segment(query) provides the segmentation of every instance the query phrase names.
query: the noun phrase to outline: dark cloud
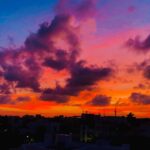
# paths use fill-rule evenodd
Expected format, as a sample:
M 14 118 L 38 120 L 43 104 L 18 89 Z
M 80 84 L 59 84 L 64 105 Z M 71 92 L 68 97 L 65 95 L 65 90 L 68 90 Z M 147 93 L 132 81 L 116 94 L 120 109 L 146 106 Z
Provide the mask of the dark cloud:
M 150 59 L 145 59 L 144 61 L 137 63 L 132 64 L 134 65 L 128 66 L 128 71 L 130 71 L 130 73 L 134 73 L 132 72 L 138 73 L 136 72 L 141 73 L 142 73 L 142 75 L 144 78 L 149 80 L 150 78 Z
M 62 50 L 57 50 L 56 53 L 55 58 L 50 57 L 45 59 L 44 63 L 42 64 L 48 67 L 50 67 L 54 69 L 59 71 L 68 67 L 71 62 L 70 57 L 66 51 Z
M 32 58 L 34 56 L 36 56 L 36 58 L 40 56 L 41 62 L 42 60 L 42 65 L 46 66 L 47 67 L 51 67 L 51 68 L 59 71 L 67 67 L 68 64 L 71 64 L 76 61 L 80 51 L 80 43 L 75 29 L 76 28 L 71 25 L 71 16 L 64 14 L 66 15 L 58 15 L 52 20 L 51 24 L 47 23 L 43 23 L 40 27 L 36 34 L 32 34 L 26 39 L 25 43 L 26 49 L 32 54 Z M 57 40 L 54 40 L 55 37 L 58 37 L 63 39 L 69 46 L 69 50 L 59 49 L 58 49 L 53 45 L 55 44 Z
M 105 106 L 109 105 L 111 101 L 111 97 L 109 97 L 105 95 L 99 95 L 95 96 L 90 102 L 87 103 L 94 106 Z
M 150 79 L 150 65 L 149 65 L 145 67 L 144 70 L 143 74 L 145 78 Z
M 28 96 L 21 96 L 16 98 L 16 102 L 26 102 L 31 100 L 32 99 Z
M 3 75 L 5 80 L 12 82 L 16 82 L 16 87 L 23 88 L 30 88 L 34 90 L 34 91 L 38 91 L 39 89 L 39 83 L 37 78 L 37 74 L 36 73 L 37 71 L 35 67 L 35 69 L 36 71 L 29 69 L 31 68 L 28 68 L 28 70 L 24 69 L 22 69 L 24 68 L 18 65 L 8 65 L 10 66 L 5 66 L 4 71 L 4 75 Z
M 11 95 L 9 94 L 1 94 L 0 97 L 0 104 L 12 104 L 13 105 L 19 102 L 26 102 L 31 100 L 31 98 L 27 96 L 21 96 L 16 98 L 15 101 L 12 101 Z
M 54 44 L 56 41 L 52 39 L 55 37 L 63 38 L 63 40 L 67 42 L 69 44 L 70 48 L 70 52 L 74 57 L 78 54 L 79 50 L 79 42 L 77 34 L 75 32 L 75 26 L 74 28 L 71 24 L 71 16 L 67 15 L 56 15 L 54 19 L 53 19 L 51 23 L 42 23 L 37 33 L 32 34 L 26 39 L 25 43 L 26 49 L 30 50 L 30 52 L 34 52 L 42 54 L 47 54 L 46 52 L 50 53 L 55 55 L 55 53 L 57 50 Z
M 39 87 L 38 79 L 40 76 L 40 70 L 41 70 L 39 65 L 37 62 L 37 60 L 28 53 L 21 47 L 21 48 L 10 50 L 4 50 L 0 52 L 0 60 L 1 58 L 0 64 L 1 74 L 0 78 L 2 78 L 10 85 L 15 85 L 14 88 L 30 88 L 34 90 L 34 91 L 38 91 Z M 33 82 L 30 81 L 32 80 Z
M 70 96 L 74 96 L 78 95 L 81 91 L 86 90 L 91 90 L 95 86 L 98 81 L 103 80 L 112 75 L 112 69 L 108 67 L 88 66 L 85 60 L 80 60 L 79 56 L 81 51 L 80 46 L 80 41 L 79 36 L 77 31 L 77 27 L 74 26 L 72 22 L 72 14 L 76 19 L 76 17 L 81 20 L 95 15 L 96 9 L 96 0 L 85 0 L 77 2 L 75 0 L 73 3 L 70 1 L 60 1 L 57 7 L 57 13 L 51 23 L 47 22 L 42 23 L 36 33 L 32 33 L 26 38 L 23 46 L 18 48 L 1 48 L 0 55 L 0 77 L 4 82 L 0 87 L 0 92 L 4 94 L 9 93 L 15 92 L 18 90 L 11 90 L 18 88 L 28 88 L 36 92 L 42 93 L 40 97 L 43 100 L 50 100 L 54 101 L 58 103 L 63 103 L 68 101 Z M 46 89 L 42 89 L 40 81 L 43 71 L 46 67 L 58 71 L 65 69 L 69 74 L 69 77 L 67 78 L 64 86 L 56 85 L 56 88 L 52 89 L 50 88 Z M 67 44 L 67 49 L 63 48 L 59 49 L 56 45 L 58 39 L 60 39 Z
M 57 87 L 56 89 L 52 89 L 48 88 L 50 89 L 45 89 L 42 93 L 40 97 L 41 100 L 48 101 L 53 101 L 57 103 L 64 103 L 68 101 L 69 99 L 69 97 L 67 95 L 63 94 L 62 89 L 62 88 Z
M 138 64 L 136 64 L 136 69 L 138 70 L 142 70 L 150 64 L 150 60 L 147 59 L 143 61 Z
M 9 84 L 3 83 L 5 84 L 0 84 L 0 93 L 6 94 L 10 94 L 11 92 L 11 88 Z
M 139 39 L 141 38 L 138 36 L 134 39 L 130 38 L 126 43 L 126 46 L 133 49 L 134 51 L 138 52 L 145 53 L 150 51 L 150 35 L 148 35 L 143 41 Z
M 88 90 L 89 89 L 94 85 L 95 85 L 97 81 L 102 80 L 112 75 L 112 69 L 110 68 L 103 68 L 92 66 L 85 66 L 85 62 L 81 61 L 80 61 L 73 66 L 70 71 L 71 76 L 68 80 L 67 78 L 67 83 L 64 91 L 68 94 L 73 95 L 77 95 L 80 91 L 84 90 Z
M 139 93 L 132 93 L 129 98 L 130 98 L 131 101 L 138 104 L 144 104 L 145 105 L 150 104 L 150 95 L 143 94 Z
M 66 66 L 66 62 L 62 62 L 61 60 L 57 60 L 50 58 L 46 58 L 44 64 L 43 62 L 44 65 L 52 68 L 57 70 L 61 70 L 65 68 Z
M 143 72 L 143 76 L 147 79 L 150 79 L 150 60 L 148 59 L 149 60 L 145 60 L 140 63 L 137 65 L 136 66 L 137 70 L 139 71 L 139 70 Z
M 11 99 L 10 95 L 6 95 L 2 94 L 4 95 L 0 95 L 0 104 L 11 104 Z
M 52 22 L 51 24 L 42 24 L 37 32 L 33 34 L 29 35 L 25 41 L 25 46 L 17 49 L 11 50 L 13 49 L 3 49 L 0 53 L 0 58 L 1 60 L 0 65 L 2 70 L 0 74 L 6 81 L 11 82 L 15 82 L 17 88 L 30 88 L 35 91 L 39 91 L 40 87 L 39 78 L 40 80 L 41 73 L 44 65 L 53 69 L 60 70 L 65 68 L 67 63 L 72 64 L 70 63 L 75 62 L 75 61 L 78 55 L 79 49 L 80 51 L 78 39 L 75 33 L 74 32 L 73 28 L 70 24 L 70 16 L 66 15 L 62 15 L 60 16 L 56 16 Z M 63 37 L 70 46 L 70 50 L 68 52 L 65 50 L 59 50 L 55 47 L 54 46 L 52 38 L 57 36 L 61 37 L 61 34 L 63 34 Z
M 63 87 L 57 85 L 55 89 L 47 89 L 46 91 L 44 90 L 40 98 L 43 99 L 47 100 L 51 100 L 55 98 L 55 99 L 58 103 L 60 99 L 60 102 L 64 102 L 68 101 L 68 97 L 71 96 L 77 96 L 81 91 L 86 90 L 91 90 L 94 85 L 99 81 L 111 76 L 112 74 L 112 69 L 110 68 L 102 68 L 91 66 L 85 66 L 85 62 L 81 61 L 76 63 L 75 63 L 71 69 L 70 67 L 70 75 L 71 75 L 66 81 L 66 85 Z

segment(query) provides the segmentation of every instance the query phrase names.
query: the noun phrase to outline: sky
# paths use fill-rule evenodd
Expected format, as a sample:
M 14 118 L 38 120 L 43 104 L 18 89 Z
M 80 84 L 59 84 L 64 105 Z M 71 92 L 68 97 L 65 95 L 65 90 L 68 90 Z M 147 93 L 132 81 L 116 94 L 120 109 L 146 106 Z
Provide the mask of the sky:
M 40 114 L 46 116 L 52 116 L 61 115 L 70 116 L 79 115 L 84 112 L 106 115 L 113 115 L 116 107 L 118 116 L 124 116 L 131 112 L 137 117 L 150 117 L 150 14 L 150 0 L 55 0 L 21 0 L 0 0 L 0 92 L 0 115 L 11 115 Z

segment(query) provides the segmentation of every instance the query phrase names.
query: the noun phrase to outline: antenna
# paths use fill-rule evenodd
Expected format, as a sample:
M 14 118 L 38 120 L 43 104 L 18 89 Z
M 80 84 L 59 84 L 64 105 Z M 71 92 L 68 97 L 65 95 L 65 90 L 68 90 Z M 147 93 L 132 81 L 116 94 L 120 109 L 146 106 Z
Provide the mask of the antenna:
M 115 104 L 115 111 L 114 109 L 115 117 L 117 117 L 117 106 Z
M 118 100 L 115 104 L 115 108 L 114 113 L 115 113 L 115 117 L 117 117 L 117 107 L 119 103 L 119 102 Z
M 83 114 L 84 114 L 84 110 L 83 105 L 80 106 L 82 113 Z

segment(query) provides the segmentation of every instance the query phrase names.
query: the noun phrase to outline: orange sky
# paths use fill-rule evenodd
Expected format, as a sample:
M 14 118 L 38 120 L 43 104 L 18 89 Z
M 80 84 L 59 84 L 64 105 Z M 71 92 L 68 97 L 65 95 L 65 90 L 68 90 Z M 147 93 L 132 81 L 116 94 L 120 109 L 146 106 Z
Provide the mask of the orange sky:
M 150 29 L 150 25 L 147 19 L 147 13 L 148 9 L 145 3 L 140 4 L 135 0 L 132 4 L 130 1 L 122 2 L 107 2 L 107 3 L 90 0 L 88 2 L 84 1 L 74 6 L 70 3 L 64 4 L 60 1 L 56 8 L 59 6 L 59 10 L 53 12 L 50 20 L 46 23 L 38 22 L 42 25 L 32 33 L 25 37 L 22 46 L 15 45 L 5 46 L 0 53 L 0 95 L 0 111 L 1 115 L 15 115 L 36 114 L 41 114 L 47 116 L 65 115 L 66 116 L 79 115 L 83 112 L 87 111 L 91 113 L 106 115 L 114 115 L 115 105 L 117 108 L 117 116 L 127 115 L 130 111 L 134 113 L 136 117 L 150 117 L 150 66 L 150 39 L 149 35 Z M 86 8 L 80 7 L 85 3 Z M 120 9 L 116 9 L 116 5 L 120 6 Z M 131 6 L 134 6 L 131 12 Z M 141 11 L 145 8 L 145 12 Z M 138 20 L 136 16 L 139 16 Z

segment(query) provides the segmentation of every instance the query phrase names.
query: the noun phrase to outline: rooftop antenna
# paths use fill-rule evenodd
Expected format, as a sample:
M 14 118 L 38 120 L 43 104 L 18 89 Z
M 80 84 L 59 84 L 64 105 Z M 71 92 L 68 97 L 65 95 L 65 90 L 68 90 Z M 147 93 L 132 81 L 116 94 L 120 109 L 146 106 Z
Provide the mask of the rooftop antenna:
M 117 117 L 117 107 L 119 103 L 119 102 L 118 100 L 115 104 L 115 108 L 114 113 L 115 113 L 115 117 Z
M 115 117 L 117 117 L 117 105 L 115 103 L 115 107 L 114 114 L 115 112 Z

